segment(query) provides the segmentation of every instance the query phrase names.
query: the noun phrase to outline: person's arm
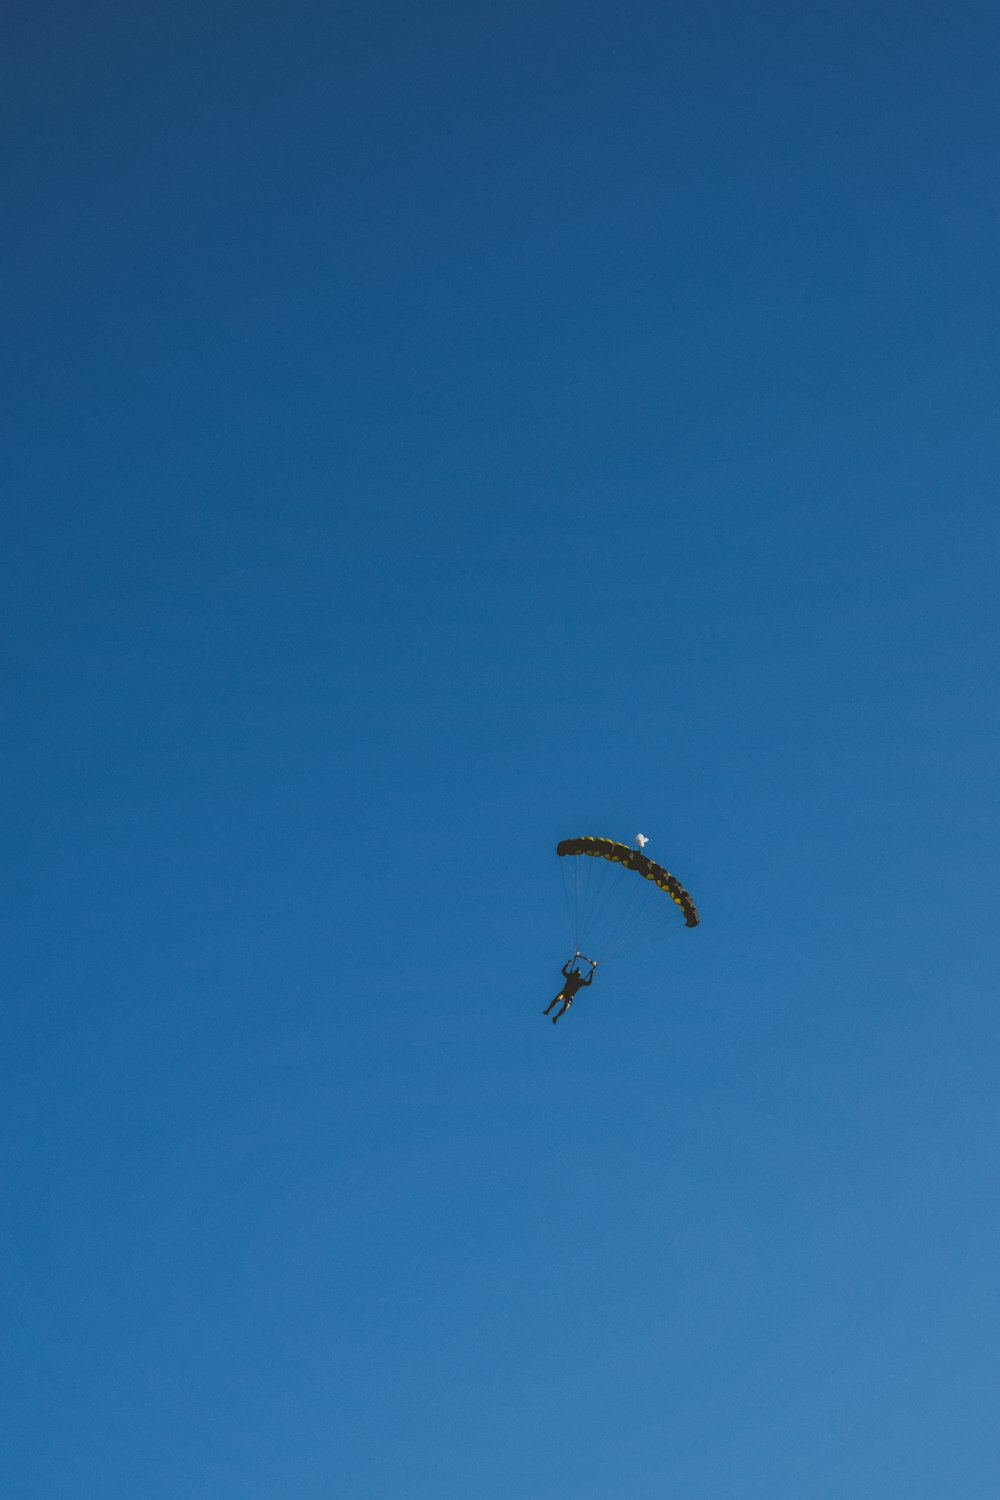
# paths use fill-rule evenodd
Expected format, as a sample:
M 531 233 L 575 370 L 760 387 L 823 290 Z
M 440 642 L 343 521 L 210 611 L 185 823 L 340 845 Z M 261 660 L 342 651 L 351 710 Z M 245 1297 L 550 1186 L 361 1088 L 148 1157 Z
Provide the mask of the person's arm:
M 586 979 L 582 980 L 582 984 L 586 986 L 591 984 L 594 976 L 595 971 L 592 967 L 589 974 Z
M 572 960 L 570 960 L 563 966 L 561 971 L 564 978 L 569 979 L 570 967 Z

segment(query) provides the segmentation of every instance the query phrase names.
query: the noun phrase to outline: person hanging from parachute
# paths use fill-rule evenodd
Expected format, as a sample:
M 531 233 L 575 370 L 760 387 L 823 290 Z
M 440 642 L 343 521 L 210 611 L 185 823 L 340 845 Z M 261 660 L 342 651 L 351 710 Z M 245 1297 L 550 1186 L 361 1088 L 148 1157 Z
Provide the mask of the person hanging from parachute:
M 631 847 L 616 840 L 591 835 L 561 840 L 555 851 L 562 866 L 575 942 L 584 941 L 591 952 L 600 952 L 600 963 L 647 940 L 652 940 L 680 927 L 679 916 L 687 928 L 698 927 L 700 918 L 694 901 L 678 879 L 644 852 L 650 839 L 640 832 Z M 548 1016 L 558 1005 L 553 1024 L 567 1011 L 581 988 L 591 985 L 599 962 L 577 950 L 562 970 L 564 985 L 543 1013 Z M 585 979 L 576 960 L 591 965 Z
M 552 1018 L 553 1025 L 568 1010 L 580 988 L 588 986 L 592 983 L 598 964 L 577 951 L 561 970 L 564 980 L 564 985 L 542 1014 L 548 1015 L 557 1004 L 562 1001 L 562 1007 Z M 590 971 L 585 979 L 579 967 L 570 968 L 576 958 L 582 958 L 591 965 Z

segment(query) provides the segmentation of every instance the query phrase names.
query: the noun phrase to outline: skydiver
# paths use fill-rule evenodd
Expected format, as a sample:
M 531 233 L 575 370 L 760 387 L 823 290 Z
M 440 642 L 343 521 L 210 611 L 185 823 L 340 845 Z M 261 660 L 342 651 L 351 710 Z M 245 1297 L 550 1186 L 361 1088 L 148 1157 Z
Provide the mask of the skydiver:
M 562 1007 L 552 1018 L 552 1024 L 556 1024 L 559 1018 L 569 1009 L 578 990 L 591 984 L 598 964 L 592 962 L 591 970 L 587 977 L 583 978 L 579 967 L 571 969 L 574 960 L 570 958 L 561 970 L 565 982 L 563 987 L 543 1013 L 547 1015 L 559 1002 L 563 1002 Z M 581 956 L 578 952 L 573 958 Z

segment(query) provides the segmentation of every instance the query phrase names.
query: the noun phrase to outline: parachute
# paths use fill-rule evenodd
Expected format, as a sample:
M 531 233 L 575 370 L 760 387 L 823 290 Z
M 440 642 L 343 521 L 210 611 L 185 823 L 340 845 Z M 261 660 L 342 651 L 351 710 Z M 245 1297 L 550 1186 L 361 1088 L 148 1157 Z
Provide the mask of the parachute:
M 598 962 L 640 944 L 682 929 L 677 916 L 682 915 L 687 928 L 699 925 L 699 915 L 693 900 L 677 878 L 641 851 L 648 840 L 639 834 L 636 848 L 608 838 L 585 836 L 561 841 L 557 846 L 577 951 L 593 952 L 598 949 Z

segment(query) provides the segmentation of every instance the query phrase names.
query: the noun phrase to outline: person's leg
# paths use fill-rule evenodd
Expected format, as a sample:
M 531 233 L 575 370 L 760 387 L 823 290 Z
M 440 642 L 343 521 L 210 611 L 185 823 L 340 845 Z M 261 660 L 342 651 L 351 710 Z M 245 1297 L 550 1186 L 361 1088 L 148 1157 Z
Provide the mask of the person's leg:
M 562 1015 L 569 1009 L 571 1002 L 571 997 L 565 997 L 564 1002 L 562 1007 L 552 1019 L 554 1025 Z
M 550 1013 L 554 1006 L 564 999 L 564 995 L 561 990 L 554 998 L 548 1007 L 543 1012 L 546 1016 Z

